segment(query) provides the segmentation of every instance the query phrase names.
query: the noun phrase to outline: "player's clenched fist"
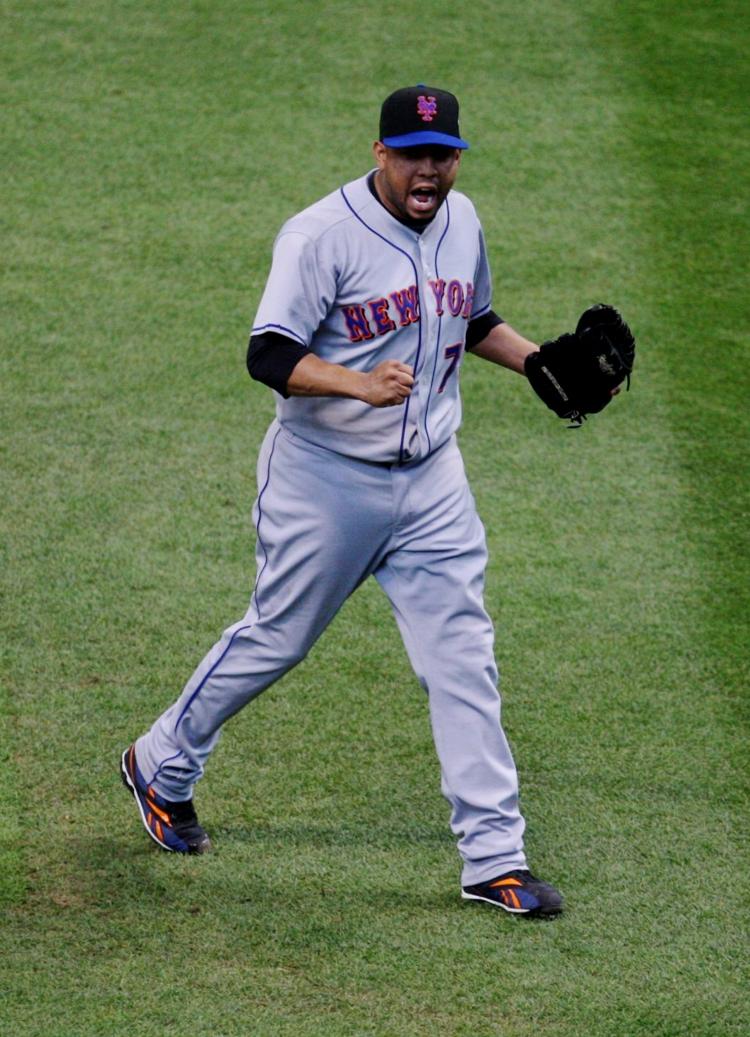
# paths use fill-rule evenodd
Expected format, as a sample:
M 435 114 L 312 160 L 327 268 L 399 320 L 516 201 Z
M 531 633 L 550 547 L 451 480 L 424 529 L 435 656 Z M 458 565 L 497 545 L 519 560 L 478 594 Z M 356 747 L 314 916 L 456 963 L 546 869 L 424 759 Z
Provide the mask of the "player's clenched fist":
M 373 370 L 366 375 L 365 402 L 375 407 L 385 407 L 403 404 L 406 398 L 410 395 L 414 381 L 413 376 L 413 370 L 411 366 L 395 360 L 386 360 L 377 365 Z

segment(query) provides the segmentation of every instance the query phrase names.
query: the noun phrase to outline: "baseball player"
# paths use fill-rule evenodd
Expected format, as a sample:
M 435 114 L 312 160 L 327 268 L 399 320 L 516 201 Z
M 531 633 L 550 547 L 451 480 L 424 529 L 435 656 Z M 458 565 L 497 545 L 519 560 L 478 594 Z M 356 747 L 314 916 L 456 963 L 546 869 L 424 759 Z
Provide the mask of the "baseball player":
M 492 310 L 491 282 L 482 230 L 471 201 L 453 187 L 467 143 L 460 135 L 457 98 L 442 89 L 420 86 L 397 90 L 383 102 L 372 171 L 337 190 L 287 221 L 276 238 L 271 269 L 254 324 L 248 352 L 249 374 L 275 390 L 276 414 L 259 452 L 254 520 L 257 532 L 257 579 L 246 615 L 227 630 L 198 667 L 175 703 L 122 755 L 121 770 L 149 835 L 164 849 L 180 853 L 206 853 L 211 844 L 194 811 L 192 793 L 225 722 L 303 658 L 348 597 L 368 577 L 373 575 L 389 598 L 413 668 L 427 695 L 443 787 L 463 864 L 461 894 L 525 916 L 554 916 L 562 910 L 561 894 L 529 872 L 524 850 L 516 768 L 501 724 L 492 625 L 483 604 L 486 544 L 455 437 L 461 420 L 459 376 L 466 351 L 519 373 L 538 347 L 517 333 Z

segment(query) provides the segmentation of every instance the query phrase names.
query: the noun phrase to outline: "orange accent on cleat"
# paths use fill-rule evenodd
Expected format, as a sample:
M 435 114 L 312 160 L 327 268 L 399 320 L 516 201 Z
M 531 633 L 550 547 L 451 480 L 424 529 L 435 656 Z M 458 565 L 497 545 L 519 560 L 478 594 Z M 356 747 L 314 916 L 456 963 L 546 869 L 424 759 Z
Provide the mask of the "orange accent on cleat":
M 166 824 L 170 826 L 170 819 L 168 814 L 162 810 L 153 802 L 151 798 L 146 798 L 151 811 Z M 153 795 L 150 789 L 149 790 L 149 795 Z

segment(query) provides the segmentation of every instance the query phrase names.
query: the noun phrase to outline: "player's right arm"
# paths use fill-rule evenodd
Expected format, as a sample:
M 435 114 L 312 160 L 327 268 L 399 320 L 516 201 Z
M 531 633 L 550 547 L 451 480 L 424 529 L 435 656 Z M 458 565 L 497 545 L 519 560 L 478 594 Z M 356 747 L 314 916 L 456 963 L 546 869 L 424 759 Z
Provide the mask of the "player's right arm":
M 323 359 L 310 349 L 310 343 L 336 300 L 340 248 L 335 239 L 321 238 L 309 216 L 301 214 L 284 226 L 275 243 L 272 266 L 255 321 L 247 356 L 247 365 L 251 377 L 267 385 L 284 397 L 345 397 L 361 401 L 373 407 L 388 407 L 403 404 L 410 394 L 413 386 L 413 368 L 395 359 L 383 361 L 369 371 L 356 370 L 333 359 Z
M 287 395 L 312 397 L 321 396 L 347 397 L 360 400 L 374 407 L 385 407 L 403 404 L 411 392 L 414 380 L 412 366 L 393 359 L 383 361 L 370 372 L 361 372 L 322 360 L 313 353 L 308 353 L 298 361 L 287 380 L 286 387 Z
M 410 394 L 413 384 L 413 370 L 411 366 L 392 359 L 381 362 L 371 372 L 360 372 L 321 359 L 304 346 L 276 332 L 270 332 L 251 337 L 247 355 L 247 366 L 251 377 L 277 391 L 285 398 L 293 396 L 321 397 L 326 396 L 355 398 L 375 407 L 388 407 L 402 404 Z

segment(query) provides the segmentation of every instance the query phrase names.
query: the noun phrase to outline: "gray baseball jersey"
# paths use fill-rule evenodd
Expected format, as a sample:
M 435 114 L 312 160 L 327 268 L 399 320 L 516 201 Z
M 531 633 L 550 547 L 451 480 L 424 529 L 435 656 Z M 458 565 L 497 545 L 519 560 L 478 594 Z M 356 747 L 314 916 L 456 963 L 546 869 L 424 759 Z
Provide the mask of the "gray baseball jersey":
M 361 401 L 342 398 L 277 397 L 277 417 L 282 425 L 309 441 L 349 456 L 380 462 L 413 460 L 427 455 L 454 434 L 462 419 L 458 377 L 463 354 L 468 321 L 490 310 L 491 284 L 482 230 L 471 201 L 460 192 L 451 191 L 433 220 L 420 235 L 393 218 L 371 193 L 365 176 L 342 187 L 289 220 L 276 238 L 272 267 L 253 327 L 253 335 L 276 330 L 308 347 L 320 358 L 364 373 L 389 358 L 413 365 L 415 377 L 413 390 L 403 407 L 374 408 Z

